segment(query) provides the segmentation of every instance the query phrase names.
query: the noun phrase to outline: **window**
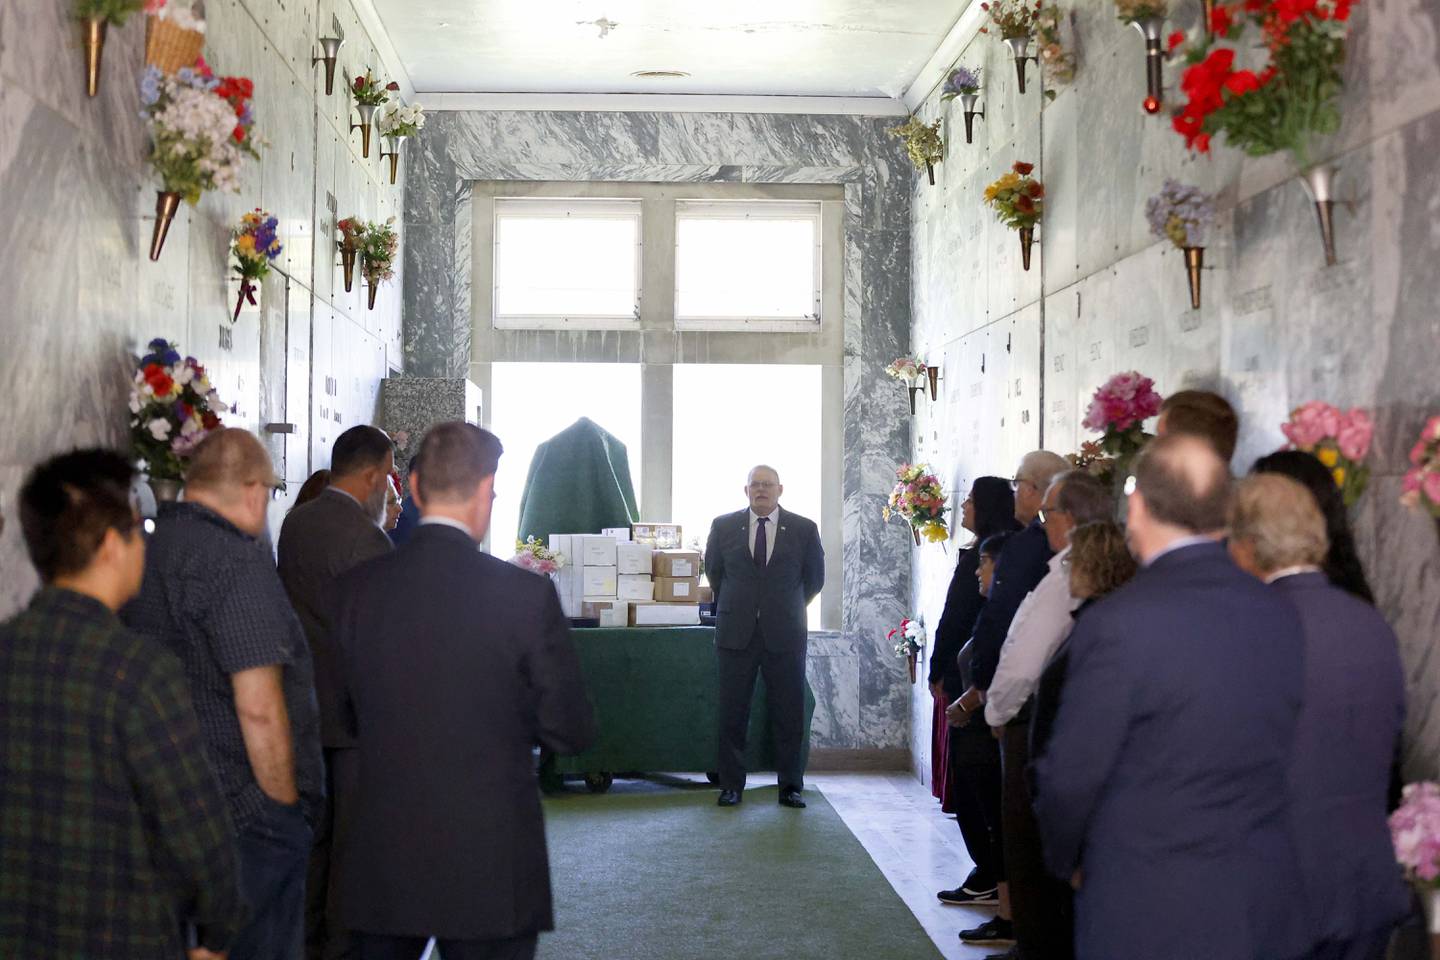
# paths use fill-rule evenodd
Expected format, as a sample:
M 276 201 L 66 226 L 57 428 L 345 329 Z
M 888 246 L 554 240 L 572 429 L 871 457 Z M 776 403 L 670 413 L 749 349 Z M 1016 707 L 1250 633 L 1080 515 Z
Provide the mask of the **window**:
M 639 317 L 641 246 L 641 202 L 637 200 L 566 200 L 503 198 L 494 200 L 494 322 L 497 327 L 565 327 L 581 329 L 605 329 L 637 326 Z
M 802 329 L 818 327 L 821 310 L 821 204 L 809 201 L 683 201 L 676 201 L 675 320 L 677 328 L 720 330 L 744 326 L 773 329 Z
M 714 517 L 746 507 L 743 489 L 749 469 L 758 464 L 772 465 L 779 473 L 784 490 L 781 506 L 825 526 L 821 505 L 822 454 L 821 368 L 816 365 L 754 365 L 684 364 L 675 366 L 674 385 L 672 514 L 688 543 L 698 538 L 702 548 Z M 817 596 L 809 611 L 811 629 L 820 629 L 820 600 Z M 725 416 L 717 420 L 715 412 L 717 397 L 724 397 Z
M 497 477 L 490 540 L 492 554 L 504 559 L 511 558 L 519 523 L 520 502 L 536 447 L 585 416 L 592 420 L 626 444 L 637 498 L 641 487 L 641 367 L 636 364 L 510 362 L 492 364 L 490 427 L 505 447 Z

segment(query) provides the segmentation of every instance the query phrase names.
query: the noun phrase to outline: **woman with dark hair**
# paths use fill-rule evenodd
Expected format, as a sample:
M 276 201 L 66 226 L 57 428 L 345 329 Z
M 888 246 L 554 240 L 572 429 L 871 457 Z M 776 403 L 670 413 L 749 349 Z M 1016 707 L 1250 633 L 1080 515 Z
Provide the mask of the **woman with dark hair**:
M 984 600 L 977 577 L 981 564 L 981 543 L 1020 528 L 1014 516 L 1014 495 L 1009 480 L 988 476 L 977 478 L 961 507 L 960 526 L 976 536 L 971 545 L 960 553 L 947 594 L 944 610 L 936 629 L 929 674 L 930 688 L 936 699 L 936 724 L 945 726 L 945 707 L 964 692 L 969 683 L 957 658 L 970 637 Z M 1000 765 L 998 746 L 984 724 L 940 730 L 937 737 L 945 740 L 947 800 L 953 809 L 975 867 L 963 883 L 937 894 L 942 902 L 956 905 L 997 903 L 998 864 L 994 854 L 999 837 L 991 838 L 986 812 L 979 805 L 973 779 L 993 775 L 998 784 Z
M 1252 474 L 1277 473 L 1298 481 L 1310 491 L 1324 516 L 1330 546 L 1322 568 L 1332 584 L 1373 605 L 1374 599 L 1357 552 L 1342 494 L 1329 469 L 1311 453 L 1293 450 L 1283 450 L 1261 458 L 1253 465 Z
M 293 509 L 316 498 L 329 487 L 331 478 L 331 470 L 322 468 L 313 472 L 301 487 L 291 508 Z

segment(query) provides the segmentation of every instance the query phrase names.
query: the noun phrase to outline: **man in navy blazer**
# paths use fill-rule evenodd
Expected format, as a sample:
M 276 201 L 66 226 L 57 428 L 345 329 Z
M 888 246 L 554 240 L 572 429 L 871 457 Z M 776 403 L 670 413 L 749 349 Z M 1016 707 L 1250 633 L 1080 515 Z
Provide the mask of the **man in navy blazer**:
M 1048 748 L 1035 764 L 1036 810 L 1051 872 L 1075 885 L 1076 956 L 1081 960 L 1287 960 L 1305 952 L 1305 903 L 1290 832 L 1287 781 L 1302 693 L 1302 637 L 1294 609 L 1280 596 L 1234 566 L 1217 536 L 1224 526 L 1230 483 L 1228 471 L 1208 442 L 1187 435 L 1154 440 L 1135 463 L 1126 534 L 1143 568 L 1132 581 L 1096 604 L 1079 620 L 1069 641 L 1067 678 Z
M 422 443 L 422 468 L 412 476 L 424 516 L 412 539 L 394 552 L 362 564 L 341 578 L 335 634 L 342 661 L 341 705 L 351 720 L 359 751 L 359 790 L 353 805 L 353 829 L 339 838 L 342 918 L 354 935 L 361 960 L 417 960 L 432 935 L 446 959 L 527 960 L 535 954 L 538 932 L 554 927 L 543 817 L 532 750 L 537 745 L 568 755 L 590 746 L 596 731 L 578 660 L 553 583 L 478 550 L 489 523 L 500 444 L 494 436 L 468 423 L 450 422 L 433 427 Z
M 746 776 L 745 753 L 750 707 L 757 673 L 764 673 L 769 714 L 774 732 L 780 804 L 802 809 L 805 668 L 808 635 L 807 607 L 824 585 L 824 558 L 818 528 L 812 521 L 778 507 L 784 489 L 774 468 L 759 465 L 751 470 L 745 490 L 750 507 L 718 518 L 712 524 L 705 552 L 706 575 L 715 593 L 717 614 L 716 635 L 720 690 L 719 772 L 720 807 L 740 804 Z
M 1387 799 L 1392 758 L 1403 729 L 1405 686 L 1396 636 L 1373 605 L 1332 584 L 1321 569 L 1328 551 L 1326 520 L 1306 487 L 1282 474 L 1259 474 L 1242 481 L 1231 509 L 1229 549 L 1237 564 L 1290 600 L 1298 614 L 1304 637 L 1304 696 L 1290 768 L 1292 820 L 1308 909 L 1308 927 L 1317 946 L 1310 956 L 1314 960 L 1383 960 L 1393 927 L 1408 914 L 1409 895 L 1396 862 L 1387 822 Z

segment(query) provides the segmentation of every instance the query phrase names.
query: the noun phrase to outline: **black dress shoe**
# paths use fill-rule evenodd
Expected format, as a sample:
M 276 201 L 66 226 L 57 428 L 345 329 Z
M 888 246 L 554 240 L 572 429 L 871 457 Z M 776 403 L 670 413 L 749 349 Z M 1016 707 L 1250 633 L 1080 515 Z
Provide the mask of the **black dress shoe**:
M 722 789 L 717 800 L 717 805 L 721 807 L 730 807 L 738 805 L 742 802 L 742 793 L 738 790 Z
M 1009 945 L 1015 941 L 1012 921 L 997 916 L 974 928 L 960 931 L 959 938 L 966 943 L 979 944 Z
M 780 791 L 778 802 L 780 805 L 796 809 L 802 809 L 806 808 L 806 802 L 802 799 L 800 790 L 792 788 L 788 788 Z

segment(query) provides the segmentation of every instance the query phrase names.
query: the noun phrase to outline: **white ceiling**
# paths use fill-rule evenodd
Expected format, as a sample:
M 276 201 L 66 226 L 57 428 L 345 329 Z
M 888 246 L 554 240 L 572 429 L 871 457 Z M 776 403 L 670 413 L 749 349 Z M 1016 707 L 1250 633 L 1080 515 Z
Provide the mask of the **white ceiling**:
M 372 0 L 385 29 L 417 92 L 698 94 L 851 97 L 900 97 L 957 20 L 968 0 L 525 0 Z M 692 75 L 681 79 L 638 79 L 632 73 L 645 70 L 683 70 Z

